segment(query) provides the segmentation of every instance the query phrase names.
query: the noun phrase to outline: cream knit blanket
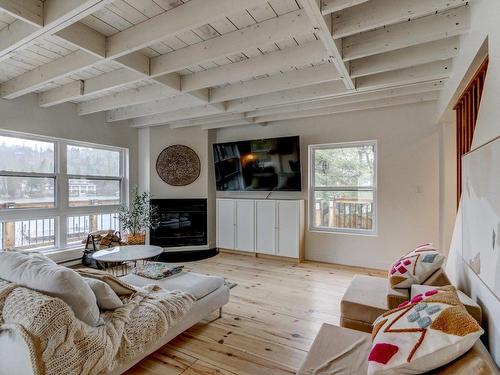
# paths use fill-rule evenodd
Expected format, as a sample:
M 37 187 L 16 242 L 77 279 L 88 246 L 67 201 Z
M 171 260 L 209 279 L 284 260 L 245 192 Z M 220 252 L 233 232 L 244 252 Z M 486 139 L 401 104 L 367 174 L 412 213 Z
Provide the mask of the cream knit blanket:
M 112 371 L 119 363 L 135 358 L 146 349 L 148 345 L 164 336 L 169 328 L 182 318 L 191 308 L 195 299 L 189 293 L 167 291 L 153 285 L 141 288 L 129 297 L 123 298 L 124 306 L 101 314 L 105 324 L 99 327 L 91 327 L 77 319 L 68 305 L 58 298 L 50 297 L 30 289 L 18 286 L 0 279 L 0 331 L 13 330 L 21 334 L 30 352 L 30 359 L 35 375 L 70 374 L 97 374 Z

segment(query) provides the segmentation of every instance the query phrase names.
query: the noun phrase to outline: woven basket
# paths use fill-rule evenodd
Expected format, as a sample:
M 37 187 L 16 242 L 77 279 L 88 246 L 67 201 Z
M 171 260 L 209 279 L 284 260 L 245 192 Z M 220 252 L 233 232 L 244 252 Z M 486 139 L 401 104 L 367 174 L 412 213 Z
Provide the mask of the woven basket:
M 138 233 L 134 235 L 130 234 L 127 235 L 127 241 L 128 245 L 144 245 L 145 243 L 146 236 L 145 233 Z

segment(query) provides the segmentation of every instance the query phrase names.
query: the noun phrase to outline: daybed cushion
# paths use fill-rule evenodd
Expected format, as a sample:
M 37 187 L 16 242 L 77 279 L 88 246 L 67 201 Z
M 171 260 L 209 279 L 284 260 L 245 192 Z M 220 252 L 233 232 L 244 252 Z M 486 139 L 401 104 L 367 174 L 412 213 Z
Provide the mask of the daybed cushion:
M 477 303 L 464 293 L 457 289 L 457 293 L 461 303 L 462 303 L 470 315 L 481 325 L 482 317 L 482 309 Z M 411 289 L 411 298 L 419 294 L 422 294 L 430 290 L 435 289 L 435 287 L 426 285 L 413 285 Z
M 46 256 L 39 254 L 31 254 L 12 251 L 0 251 L 0 278 L 19 285 L 35 290 L 53 297 L 59 298 L 69 305 L 77 318 L 89 325 L 93 326 L 97 326 L 101 324 L 100 313 L 95 296 L 92 290 L 78 273 L 68 268 L 58 265 Z
M 379 316 L 388 310 L 387 301 L 387 290 L 388 280 L 384 278 L 362 275 L 355 275 L 350 284 L 341 301 L 341 315 L 346 318 L 370 324 Z
M 139 287 L 152 284 L 155 284 L 167 290 L 176 290 L 188 292 L 190 293 L 198 300 L 204 297 L 224 285 L 224 280 L 222 277 L 210 276 L 189 272 L 182 272 L 180 273 L 161 280 L 153 280 L 132 274 L 119 278 L 125 282 Z
M 342 375 L 367 374 L 367 359 L 371 344 L 371 338 L 369 334 L 327 324 L 323 324 L 319 333 L 315 339 L 297 375 L 320 375 L 331 374 Z M 447 365 L 428 373 L 434 375 L 497 375 L 499 372 L 491 357 L 479 339 L 474 346 L 468 352 Z M 325 372 L 314 371 L 323 365 Z
M 103 310 L 113 310 L 123 305 L 123 303 L 118 296 L 109 285 L 102 281 L 92 278 L 84 278 L 85 281 L 90 287 L 94 293 L 96 298 L 98 307 Z

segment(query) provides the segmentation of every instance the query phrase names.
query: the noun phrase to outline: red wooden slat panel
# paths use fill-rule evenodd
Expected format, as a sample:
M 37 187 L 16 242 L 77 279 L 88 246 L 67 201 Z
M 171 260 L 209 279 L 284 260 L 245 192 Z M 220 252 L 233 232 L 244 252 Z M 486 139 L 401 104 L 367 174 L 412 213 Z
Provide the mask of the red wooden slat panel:
M 458 100 L 454 108 L 456 112 L 456 133 L 457 173 L 457 208 L 461 195 L 461 187 L 462 179 L 461 160 L 462 156 L 470 151 L 472 144 L 481 99 L 488 65 L 488 58 L 486 58 Z

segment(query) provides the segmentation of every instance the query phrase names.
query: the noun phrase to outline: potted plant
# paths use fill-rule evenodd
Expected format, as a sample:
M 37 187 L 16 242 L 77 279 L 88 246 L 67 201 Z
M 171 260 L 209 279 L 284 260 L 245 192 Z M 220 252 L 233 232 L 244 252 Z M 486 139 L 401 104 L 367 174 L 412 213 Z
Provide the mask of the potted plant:
M 119 209 L 119 219 L 122 229 L 127 233 L 127 241 L 129 245 L 145 244 L 146 229 L 150 228 L 155 229 L 159 226 L 160 218 L 157 207 L 150 205 L 151 194 L 144 192 L 140 194 L 137 187 L 135 187 L 132 193 L 133 198 L 130 206 L 121 206 Z

